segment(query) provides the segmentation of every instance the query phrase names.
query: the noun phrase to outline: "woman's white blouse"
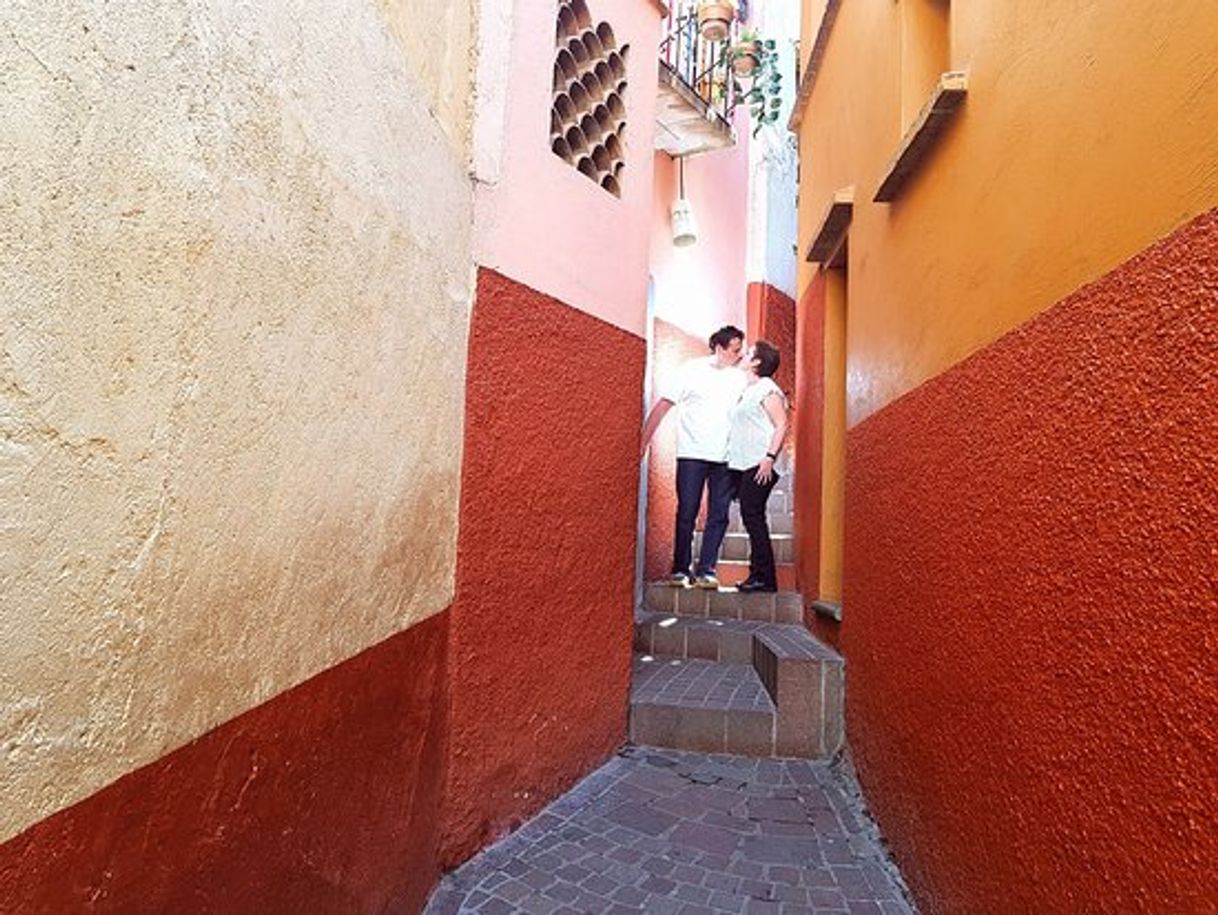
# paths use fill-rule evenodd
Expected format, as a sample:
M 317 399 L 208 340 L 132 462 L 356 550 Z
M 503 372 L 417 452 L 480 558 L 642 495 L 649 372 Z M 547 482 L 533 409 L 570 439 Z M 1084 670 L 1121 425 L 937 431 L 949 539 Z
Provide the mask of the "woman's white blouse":
M 763 402 L 769 395 L 776 394 L 783 399 L 784 409 L 787 402 L 778 385 L 770 378 L 762 378 L 746 387 L 730 413 L 731 425 L 728 448 L 728 464 L 730 469 L 743 470 L 756 466 L 766 456 L 775 427 L 765 410 Z

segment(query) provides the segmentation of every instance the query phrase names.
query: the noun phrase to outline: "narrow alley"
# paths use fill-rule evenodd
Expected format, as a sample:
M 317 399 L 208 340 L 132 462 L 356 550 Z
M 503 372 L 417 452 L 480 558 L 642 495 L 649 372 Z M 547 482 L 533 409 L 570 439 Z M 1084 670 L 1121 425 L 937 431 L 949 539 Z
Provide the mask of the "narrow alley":
M 0 0 L 0 915 L 415 915 L 642 912 L 646 915 L 1218 915 L 1218 0 L 325 0 Z

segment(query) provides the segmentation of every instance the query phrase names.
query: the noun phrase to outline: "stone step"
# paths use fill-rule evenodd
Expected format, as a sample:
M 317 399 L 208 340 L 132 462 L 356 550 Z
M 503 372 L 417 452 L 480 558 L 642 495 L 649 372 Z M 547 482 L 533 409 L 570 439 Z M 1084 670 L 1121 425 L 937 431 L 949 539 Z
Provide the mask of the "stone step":
M 639 653 L 669 658 L 687 658 L 734 663 L 753 663 L 753 636 L 760 628 L 784 625 L 747 620 L 713 619 L 701 617 L 684 617 L 644 610 L 636 613 L 634 629 L 634 650 Z
M 735 586 L 747 578 L 750 564 L 746 561 L 720 560 L 717 566 L 717 577 L 725 588 Z M 790 563 L 776 563 L 777 585 L 782 590 L 796 590 L 796 583 L 795 566 Z
M 776 708 L 751 664 L 682 659 L 664 659 L 636 654 L 633 669 L 629 730 L 630 741 L 639 744 L 693 751 L 758 756 L 773 756 L 775 744 Z
M 654 582 L 644 588 L 644 607 L 649 610 L 679 615 L 720 619 L 737 619 L 776 623 L 803 623 L 802 601 L 799 593 L 792 590 L 781 590 L 775 593 L 742 593 L 730 588 L 716 590 L 674 587 Z
M 721 560 L 746 561 L 750 558 L 750 545 L 748 533 L 729 530 L 724 537 L 719 556 Z M 770 540 L 776 562 L 789 563 L 794 562 L 794 544 L 793 535 L 788 533 L 778 533 L 771 531 Z M 700 554 L 703 532 L 697 531 L 694 536 L 693 553 L 695 557 Z
M 685 657 L 677 658 L 648 653 L 635 653 L 630 718 L 630 739 L 636 743 L 680 749 L 758 756 L 830 758 L 841 750 L 844 740 L 844 666 L 842 659 L 800 627 L 764 625 L 747 634 L 752 646 L 753 664 Z M 728 633 L 721 643 L 735 652 L 739 633 Z M 708 627 L 686 627 L 686 645 Z
M 753 634 L 753 666 L 776 707 L 775 736 L 775 755 L 826 758 L 836 755 L 844 746 L 844 659 L 833 650 L 817 640 L 802 626 L 764 626 Z
M 813 637 L 802 625 L 777 624 L 743 620 L 725 620 L 684 617 L 643 611 L 636 615 L 634 649 L 637 654 L 659 661 L 675 659 L 698 660 L 734 664 L 750 662 L 775 706 L 774 747 L 775 755 L 825 758 L 833 756 L 841 748 L 844 737 L 843 704 L 844 663 L 841 657 Z
M 794 528 L 794 514 L 786 512 L 777 513 L 772 509 L 767 512 L 767 521 L 772 535 L 786 535 L 793 534 Z M 729 514 L 728 532 L 741 533 L 746 532 L 737 507 L 734 502 Z

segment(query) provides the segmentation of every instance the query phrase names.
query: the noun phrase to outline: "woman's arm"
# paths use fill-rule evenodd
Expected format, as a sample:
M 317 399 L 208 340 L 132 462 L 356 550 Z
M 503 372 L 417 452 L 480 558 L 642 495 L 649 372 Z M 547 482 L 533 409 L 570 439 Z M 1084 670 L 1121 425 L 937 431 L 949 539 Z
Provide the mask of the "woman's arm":
M 758 484 L 767 484 L 772 477 L 775 460 L 768 455 L 777 455 L 780 451 L 784 442 L 788 426 L 787 414 L 785 404 L 785 399 L 780 392 L 774 391 L 763 399 L 762 406 L 774 427 L 769 444 L 767 456 L 760 462 L 755 479 Z

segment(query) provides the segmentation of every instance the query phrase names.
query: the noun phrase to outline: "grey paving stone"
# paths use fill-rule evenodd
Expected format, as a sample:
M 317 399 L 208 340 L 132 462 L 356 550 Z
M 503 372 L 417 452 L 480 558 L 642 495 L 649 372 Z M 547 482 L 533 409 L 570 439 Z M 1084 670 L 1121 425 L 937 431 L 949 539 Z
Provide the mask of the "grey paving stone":
M 692 915 L 760 912 L 781 915 L 917 915 L 863 805 L 847 766 L 631 747 L 512 834 L 443 879 L 427 906 L 426 915 L 523 912 L 532 915 L 644 912 L 650 915 Z
M 639 884 L 639 888 L 647 893 L 657 895 L 667 895 L 675 891 L 677 884 L 675 881 L 653 874 L 645 879 Z
M 632 906 L 640 906 L 647 900 L 649 893 L 636 887 L 627 885 L 629 886 L 623 886 L 613 893 L 611 898 L 622 904 Z
M 709 902 L 710 906 L 717 911 L 736 913 L 743 912 L 748 901 L 746 897 L 724 892 L 717 891 L 712 893 Z
M 714 854 L 728 856 L 734 853 L 741 840 L 741 836 L 735 832 L 715 826 L 687 821 L 678 824 L 669 836 L 669 841 L 675 845 L 696 849 Z
M 613 823 L 631 830 L 653 836 L 657 836 L 665 832 L 678 822 L 678 818 L 650 806 L 636 803 L 627 803 L 609 812 L 605 818 Z
M 698 886 L 690 884 L 680 884 L 677 888 L 675 892 L 676 897 L 691 903 L 702 904 L 707 902 L 711 896 L 710 891 Z

